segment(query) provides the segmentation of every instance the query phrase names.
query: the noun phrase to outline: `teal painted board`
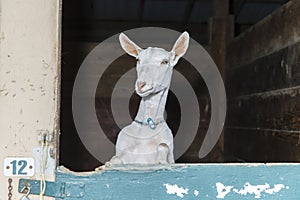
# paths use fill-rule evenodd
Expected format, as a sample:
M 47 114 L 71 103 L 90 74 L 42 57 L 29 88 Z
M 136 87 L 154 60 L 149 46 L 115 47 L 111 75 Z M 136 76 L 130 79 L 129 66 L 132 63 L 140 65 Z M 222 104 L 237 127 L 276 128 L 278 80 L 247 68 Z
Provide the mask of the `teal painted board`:
M 46 181 L 46 189 L 44 195 L 44 196 L 60 198 L 61 199 L 68 198 L 84 198 L 85 184 L 82 182 L 56 182 Z M 20 179 L 19 182 L 18 192 L 23 193 L 23 189 L 27 188 L 28 190 L 28 186 L 30 189 L 30 195 L 35 194 L 39 194 L 40 192 L 40 185 L 41 181 L 39 180 L 24 179 Z
M 300 200 L 300 164 L 281 164 L 275 165 L 253 164 L 240 165 L 228 164 L 219 164 L 213 165 L 209 164 L 199 165 L 182 165 L 177 164 L 164 167 L 166 168 L 149 167 L 149 168 L 133 166 L 132 168 L 121 168 L 111 169 L 99 172 L 79 175 L 58 170 L 56 176 L 56 182 L 75 183 L 84 184 L 84 191 L 81 199 L 94 200 L 107 200 L 111 199 L 116 200 L 162 200 L 185 199 L 193 200 L 194 199 L 227 199 L 231 200 L 254 199 L 280 200 L 285 199 Z M 71 198 L 73 197 L 58 198 L 59 199 L 78 200 L 79 197 Z M 70 186 L 68 194 L 73 192 Z M 74 190 L 77 190 L 75 186 Z

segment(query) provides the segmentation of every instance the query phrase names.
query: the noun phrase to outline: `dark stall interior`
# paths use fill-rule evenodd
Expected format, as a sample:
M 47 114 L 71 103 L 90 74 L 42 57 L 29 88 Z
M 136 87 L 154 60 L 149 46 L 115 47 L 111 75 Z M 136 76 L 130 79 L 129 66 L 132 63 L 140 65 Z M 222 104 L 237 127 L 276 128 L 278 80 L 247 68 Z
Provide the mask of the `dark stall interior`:
M 218 67 L 224 81 L 227 95 L 227 115 L 223 132 L 213 149 L 205 158 L 199 158 L 198 153 L 210 123 L 210 98 L 207 86 L 200 75 L 186 59 L 181 59 L 176 69 L 186 78 L 191 85 L 196 95 L 200 110 L 199 127 L 193 142 L 184 154 L 177 159 L 175 163 L 240 162 L 298 162 L 300 158 L 299 138 L 300 130 L 300 105 L 299 101 L 300 87 L 300 60 L 299 56 L 300 48 L 300 2 L 296 0 L 148 0 L 133 0 L 129 1 L 115 0 L 63 0 L 62 34 L 62 63 L 61 108 L 60 164 L 74 171 L 87 171 L 103 164 L 91 155 L 79 138 L 74 122 L 72 112 L 72 94 L 74 82 L 78 71 L 85 58 L 99 43 L 112 36 L 127 30 L 142 27 L 163 27 L 181 32 L 188 31 L 191 37 L 204 47 L 211 56 Z M 111 109 L 111 92 L 115 83 L 125 72 L 134 67 L 136 60 L 125 54 L 112 62 L 101 78 L 95 97 L 95 104 L 98 120 L 106 135 L 112 143 L 116 143 L 116 138 L 120 129 L 114 120 Z M 181 107 L 175 94 L 170 91 L 166 108 L 167 122 L 175 137 L 179 127 Z M 128 107 L 131 117 L 134 117 L 138 107 L 139 97 L 133 94 L 130 98 Z

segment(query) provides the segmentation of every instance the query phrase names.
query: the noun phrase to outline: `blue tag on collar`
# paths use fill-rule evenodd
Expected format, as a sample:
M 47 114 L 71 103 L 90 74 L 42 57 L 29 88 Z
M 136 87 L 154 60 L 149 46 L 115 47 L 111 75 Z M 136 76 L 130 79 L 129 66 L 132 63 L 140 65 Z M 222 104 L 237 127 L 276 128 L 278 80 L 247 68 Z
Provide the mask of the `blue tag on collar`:
M 148 117 L 147 122 L 150 128 L 154 130 L 156 127 L 156 125 L 152 119 L 153 118 L 149 118 Z

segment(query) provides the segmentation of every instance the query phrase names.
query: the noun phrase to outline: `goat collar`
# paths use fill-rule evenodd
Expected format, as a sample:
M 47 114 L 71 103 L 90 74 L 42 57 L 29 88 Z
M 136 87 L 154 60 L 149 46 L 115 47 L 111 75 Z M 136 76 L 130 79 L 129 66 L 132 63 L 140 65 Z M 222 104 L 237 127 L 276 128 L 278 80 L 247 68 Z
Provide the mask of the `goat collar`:
M 155 123 L 152 119 L 153 118 L 149 118 L 148 117 L 147 122 L 137 121 L 139 120 L 134 120 L 134 122 L 135 122 L 142 125 L 147 126 L 148 126 L 152 129 L 154 130 L 158 124 L 165 122 L 165 121 L 164 119 L 159 121 Z

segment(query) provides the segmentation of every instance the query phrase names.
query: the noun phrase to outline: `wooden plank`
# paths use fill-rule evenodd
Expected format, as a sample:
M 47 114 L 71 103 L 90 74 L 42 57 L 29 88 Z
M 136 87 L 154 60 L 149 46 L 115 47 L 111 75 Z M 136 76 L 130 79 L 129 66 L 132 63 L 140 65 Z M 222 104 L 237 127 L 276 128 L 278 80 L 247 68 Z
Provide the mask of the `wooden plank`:
M 227 62 L 229 68 L 237 67 L 245 64 L 251 62 L 259 57 L 265 56 L 279 50 L 296 42 L 300 41 L 300 1 L 290 1 L 279 9 L 253 26 L 236 38 L 234 40 L 228 47 Z
M 226 126 L 243 127 L 257 128 L 268 129 L 287 130 L 300 131 L 300 85 L 298 87 L 264 93 L 260 93 L 238 97 L 231 100 L 228 103 L 227 117 Z
M 231 155 L 247 162 L 300 162 L 300 141 L 299 132 L 295 133 L 289 131 L 279 130 L 267 130 L 246 128 L 232 127 L 228 127 L 225 131 L 226 139 L 225 143 L 227 147 L 227 154 Z
M 221 75 L 223 79 L 225 79 L 226 57 L 226 48 L 229 40 L 233 39 L 233 34 L 234 20 L 233 16 L 228 15 L 229 13 L 229 1 L 227 0 L 223 1 L 215 0 L 213 2 L 213 17 L 209 19 L 209 29 L 210 39 L 209 44 L 210 42 L 211 49 L 210 53 L 219 70 Z M 218 149 L 218 151 L 212 151 L 208 157 L 215 159 L 209 162 L 223 162 L 224 160 L 223 156 L 224 148 L 224 134 L 222 133 L 219 139 L 215 149 Z
M 299 57 L 298 53 L 300 50 L 300 1 L 294 1 L 288 3 L 258 23 L 236 38 L 227 48 L 227 60 L 226 83 L 228 98 L 229 98 L 228 105 L 226 127 L 226 153 L 241 160 L 252 161 L 299 161 L 299 153 L 300 117 L 299 113 L 300 109 L 300 101 L 299 97 L 300 84 Z
M 209 31 L 210 35 L 210 42 L 211 50 L 210 55 L 211 55 L 219 70 L 222 77 L 223 79 L 225 76 L 226 54 L 227 36 L 227 27 L 228 17 L 222 17 L 216 16 L 218 17 L 213 17 L 209 19 L 210 29 Z M 224 136 L 223 132 L 222 132 L 218 140 L 217 145 L 221 152 L 224 152 Z M 215 14 L 221 15 L 225 11 L 221 9 L 220 8 L 220 1 L 218 5 L 217 1 L 214 1 L 214 9 L 216 13 Z M 217 155 L 219 156 L 212 156 L 217 159 L 215 160 L 213 161 L 215 162 L 223 162 L 224 160 L 222 154 Z M 220 14 L 219 11 L 217 11 L 220 10 Z M 210 152 L 213 153 L 215 152 Z
M 234 68 L 229 68 L 226 74 L 227 78 L 226 80 L 227 94 L 229 98 L 242 95 L 272 90 L 285 88 L 300 85 L 300 72 L 299 68 L 300 62 L 300 42 L 296 43 L 296 44 L 289 46 L 267 56 L 259 58 L 251 63 Z
M 83 199 L 96 200 L 106 199 L 121 200 L 162 199 L 166 200 L 181 199 L 187 199 L 191 200 L 196 199 L 229 199 L 233 200 L 261 198 L 267 200 L 298 199 L 300 195 L 299 185 L 300 183 L 300 164 L 283 164 L 277 165 L 271 164 L 267 165 L 263 164 L 227 165 L 172 165 L 164 166 L 160 165 L 156 166 L 123 166 L 103 171 L 77 174 L 68 172 L 62 168 L 57 172 L 55 184 L 49 183 L 45 194 L 56 195 L 56 199 L 73 200 Z M 32 181 L 31 188 L 32 195 L 40 193 L 39 183 Z M 26 180 L 22 180 L 19 186 L 19 190 L 25 184 Z M 64 186 L 61 191 L 54 190 L 60 186 Z

